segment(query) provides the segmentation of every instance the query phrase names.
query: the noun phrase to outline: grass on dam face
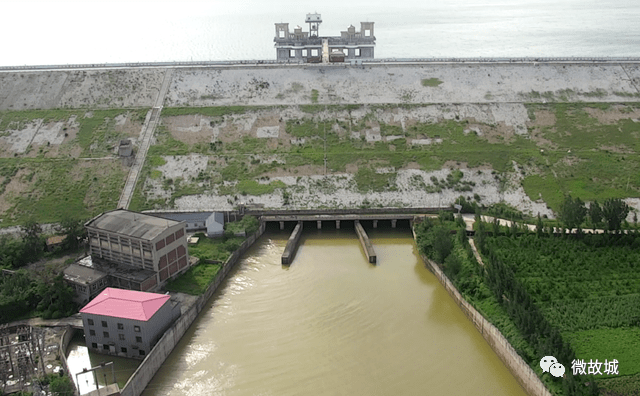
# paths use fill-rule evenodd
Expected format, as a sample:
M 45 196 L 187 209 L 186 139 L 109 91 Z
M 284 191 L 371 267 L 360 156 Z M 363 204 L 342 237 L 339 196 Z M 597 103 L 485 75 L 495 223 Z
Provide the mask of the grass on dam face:
M 527 104 L 526 134 L 516 134 L 509 125 L 485 123 L 453 114 L 431 122 L 420 121 L 420 114 L 451 111 L 439 105 L 320 105 L 264 107 L 228 107 L 165 109 L 162 116 L 168 119 L 174 115 L 197 114 L 210 118 L 211 127 L 219 127 L 220 138 L 204 135 L 200 141 L 185 140 L 165 127 L 158 128 L 157 142 L 148 153 L 156 159 L 164 155 L 184 155 L 195 153 L 209 157 L 210 167 L 196 178 L 184 178 L 171 186 L 171 198 L 159 200 L 148 194 L 149 186 L 138 186 L 132 208 L 141 209 L 171 205 L 178 196 L 217 190 L 222 195 L 243 194 L 258 195 L 286 189 L 281 183 L 268 181 L 269 177 L 280 174 L 295 175 L 305 167 L 313 167 L 322 175 L 325 163 L 328 174 L 345 172 L 349 168 L 356 177 L 358 191 L 393 191 L 395 172 L 408 167 L 418 167 L 425 171 L 441 169 L 445 163 L 463 163 L 468 167 L 490 166 L 496 173 L 496 178 L 517 172 L 526 193 L 534 200 L 543 199 L 552 209 L 557 209 L 564 195 L 569 193 L 586 201 L 640 196 L 640 174 L 636 171 L 640 166 L 640 125 L 637 121 L 640 104 L 563 103 Z M 257 138 L 251 123 L 269 115 L 285 124 L 277 138 Z M 164 179 L 154 164 L 148 162 L 140 181 Z M 253 121 L 225 119 L 225 125 L 221 124 L 222 116 L 231 114 L 253 116 Z M 404 123 L 389 120 L 400 109 L 405 112 Z M 375 168 L 392 168 L 392 174 L 377 174 Z M 428 189 L 437 190 L 438 186 L 424 185 Z
M 426 78 L 421 80 L 421 84 L 426 87 L 436 87 L 443 83 L 440 79 L 436 78 L 430 78 L 426 79 Z
M 0 215 L 3 227 L 23 223 L 28 219 L 43 223 L 60 221 L 63 217 L 87 218 L 103 211 L 115 208 L 123 187 L 128 170 L 117 157 L 115 150 L 120 139 L 139 136 L 148 109 L 84 110 L 70 110 L 59 109 L 55 110 L 0 111 L 0 144 L 3 148 L 0 160 Z M 87 157 L 100 159 L 82 159 Z

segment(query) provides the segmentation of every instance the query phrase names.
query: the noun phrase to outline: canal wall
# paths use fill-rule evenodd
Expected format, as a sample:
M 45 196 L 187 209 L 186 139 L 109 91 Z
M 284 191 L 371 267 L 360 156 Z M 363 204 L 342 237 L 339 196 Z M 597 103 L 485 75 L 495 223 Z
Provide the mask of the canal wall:
M 535 372 L 531 368 L 518 354 L 508 341 L 496 327 L 488 321 L 470 304 L 466 301 L 457 289 L 435 262 L 432 261 L 420 253 L 423 260 L 432 273 L 434 273 L 440 282 L 462 311 L 469 319 L 516 379 L 529 396 L 552 396 Z M 416 236 L 415 231 L 412 227 L 414 241 L 416 241 Z
M 74 335 L 76 330 L 71 325 L 67 325 L 64 330 L 62 336 L 60 340 L 59 348 L 60 360 L 65 373 L 69 378 L 73 387 L 74 391 L 74 395 L 79 395 L 75 380 L 69 369 L 68 364 L 66 357 L 67 351 L 68 346 Z
M 234 267 L 238 260 L 264 232 L 266 223 L 262 222 L 258 230 L 243 242 L 241 246 L 235 251 L 231 255 L 221 267 L 214 280 L 203 294 L 198 297 L 195 303 L 185 312 L 180 316 L 170 329 L 169 328 L 129 379 L 120 393 L 123 396 L 139 396 L 154 376 L 178 343 L 182 337 L 226 277 L 230 270 Z

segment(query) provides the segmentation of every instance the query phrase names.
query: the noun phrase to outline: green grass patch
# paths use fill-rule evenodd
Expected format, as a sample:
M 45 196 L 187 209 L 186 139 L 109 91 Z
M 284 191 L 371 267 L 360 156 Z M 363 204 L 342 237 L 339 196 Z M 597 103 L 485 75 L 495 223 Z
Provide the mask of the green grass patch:
M 255 109 L 255 107 L 235 106 L 218 106 L 214 107 L 164 107 L 162 110 L 162 117 L 189 115 L 200 115 L 212 117 L 218 117 L 226 115 L 241 114 L 245 113 L 248 109 Z
M 246 238 L 242 237 L 208 238 L 202 233 L 196 233 L 195 236 L 200 238 L 197 244 L 189 246 L 189 255 L 200 258 L 202 260 L 212 260 L 221 262 L 225 262 L 229 258 L 230 254 L 238 248 L 244 240 Z
M 244 232 L 248 235 L 255 233 L 259 227 L 259 223 L 256 217 L 247 215 L 242 218 L 242 220 L 234 222 L 226 223 L 225 225 L 225 229 L 235 234 Z
M 428 79 L 422 79 L 421 82 L 422 86 L 429 87 L 436 87 L 442 84 L 444 82 L 437 78 L 430 78 Z
M 605 375 L 603 368 L 601 371 L 603 378 L 609 378 L 621 376 L 627 376 L 635 374 L 640 374 L 640 349 L 640 328 L 634 327 L 622 327 L 618 328 L 613 328 L 586 330 L 567 334 L 566 338 L 570 342 L 576 353 L 576 358 L 584 360 L 588 363 L 591 360 L 597 360 L 602 363 L 606 360 L 611 361 L 615 358 L 619 363 L 619 375 Z
M 191 268 L 175 279 L 168 282 L 165 287 L 166 290 L 174 292 L 179 292 L 194 295 L 199 295 L 204 293 L 209 285 L 215 279 L 216 275 L 221 268 L 221 264 L 208 264 L 202 262 Z
M 244 195 L 258 195 L 269 194 L 274 192 L 276 188 L 285 188 L 286 186 L 283 182 L 278 180 L 270 182 L 269 184 L 263 184 L 259 183 L 254 180 L 240 180 L 236 186 L 236 191 Z
M 395 173 L 381 174 L 377 173 L 369 167 L 364 166 L 359 168 L 355 176 L 355 179 L 359 192 L 372 192 L 387 191 L 396 189 L 395 181 L 396 175 Z
M 319 94 L 318 90 L 314 89 L 312 89 L 311 94 L 311 99 L 312 103 L 317 103 L 318 101 Z

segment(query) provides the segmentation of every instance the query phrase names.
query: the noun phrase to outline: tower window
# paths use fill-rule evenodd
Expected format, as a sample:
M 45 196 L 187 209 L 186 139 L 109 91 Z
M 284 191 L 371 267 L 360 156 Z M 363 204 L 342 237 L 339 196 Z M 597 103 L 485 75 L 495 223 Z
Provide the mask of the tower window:
M 290 50 L 290 58 L 295 58 L 295 50 Z

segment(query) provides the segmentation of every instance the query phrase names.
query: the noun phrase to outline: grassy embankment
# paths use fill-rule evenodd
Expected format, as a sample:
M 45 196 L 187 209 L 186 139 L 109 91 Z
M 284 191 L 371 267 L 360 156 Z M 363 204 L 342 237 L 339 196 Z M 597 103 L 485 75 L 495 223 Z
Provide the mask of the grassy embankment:
M 100 212 L 114 208 L 124 185 L 126 170 L 117 158 L 97 159 L 87 159 L 113 156 L 114 150 L 120 139 L 132 136 L 116 126 L 115 117 L 126 116 L 139 132 L 148 110 L 136 110 L 118 109 L 114 110 L 50 110 L 8 111 L 0 112 L 0 136 L 9 136 L 28 127 L 36 128 L 37 122 L 42 121 L 38 135 L 44 129 L 53 128 L 60 122 L 61 134 L 65 134 L 65 140 L 61 145 L 43 143 L 38 145 L 32 142 L 23 153 L 14 151 L 8 143 L 0 156 L 0 206 L 4 209 L 2 215 L 2 226 L 24 224 L 27 219 L 33 219 L 41 223 L 56 222 L 67 216 L 79 218 L 87 218 Z
M 430 123 L 407 120 L 404 130 L 398 123 L 384 123 L 382 115 L 400 107 L 407 112 L 428 108 L 432 105 L 316 105 L 298 106 L 306 115 L 299 119 L 284 120 L 286 137 L 265 139 L 242 135 L 233 141 L 210 143 L 210 136 L 206 141 L 190 144 L 179 141 L 165 127 L 158 130 L 158 145 L 153 145 L 131 207 L 142 209 L 172 205 L 175 198 L 185 195 L 214 191 L 222 195 L 260 195 L 280 189 L 294 195 L 298 186 L 285 187 L 280 181 L 267 184 L 268 174 L 280 172 L 294 175 L 305 166 L 317 169 L 316 174 L 323 174 L 326 159 L 327 174 L 345 172 L 349 165 L 354 170 L 358 191 L 394 191 L 396 171 L 411 165 L 426 171 L 441 169 L 447 161 L 465 163 L 468 167 L 489 166 L 494 170 L 496 180 L 506 186 L 507 176 L 515 173 L 513 162 L 517 164 L 524 189 L 533 200 L 543 199 L 552 209 L 557 209 L 564 194 L 569 193 L 586 201 L 640 196 L 640 175 L 635 171 L 640 165 L 638 135 L 638 124 L 624 114 L 634 112 L 640 105 L 632 104 L 617 105 L 576 103 L 526 104 L 531 120 L 528 124 L 529 137 L 503 133 L 504 126 L 479 123 L 472 120 L 458 118 Z M 161 156 L 190 154 L 200 154 L 209 157 L 209 166 L 195 178 L 162 181 L 172 193 L 169 199 L 149 199 L 144 182 L 148 178 L 163 178 L 156 168 Z M 163 117 L 199 114 L 208 117 L 213 125 L 232 124 L 231 116 L 241 114 L 281 114 L 282 107 L 216 107 L 164 109 Z M 394 136 L 395 140 L 367 142 L 363 132 L 379 127 L 381 137 Z M 617 119 L 601 123 L 589 111 L 616 114 Z M 427 145 L 408 144 L 409 139 L 442 139 L 442 143 Z M 436 192 L 444 187 L 432 181 L 418 180 L 429 191 Z M 393 167 L 392 173 L 376 173 L 376 168 Z M 538 123 L 535 116 L 542 114 L 553 120 Z M 320 184 L 318 188 L 330 193 L 332 186 Z M 471 130 L 470 126 L 482 129 L 482 136 Z M 297 139 L 298 144 L 289 144 L 288 138 Z M 356 111 L 365 116 L 355 116 Z

